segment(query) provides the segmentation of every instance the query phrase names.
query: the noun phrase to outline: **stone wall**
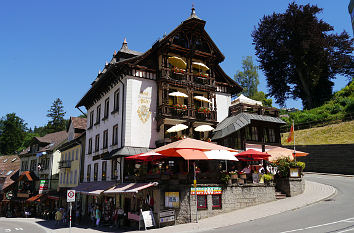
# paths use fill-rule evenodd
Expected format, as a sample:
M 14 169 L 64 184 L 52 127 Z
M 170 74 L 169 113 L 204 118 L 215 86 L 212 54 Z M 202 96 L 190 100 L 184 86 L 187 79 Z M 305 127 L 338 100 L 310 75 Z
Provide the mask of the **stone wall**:
M 222 186 L 222 208 L 213 208 L 212 201 L 212 195 L 207 195 L 207 209 L 198 209 L 198 219 L 210 217 L 222 213 L 230 212 L 231 211 L 268 202 L 275 200 L 275 189 L 274 185 L 254 184 L 246 184 L 241 186 L 235 184 L 227 186 Z M 181 223 L 194 222 L 196 219 L 196 200 L 195 195 L 190 196 L 190 185 L 175 185 L 171 191 L 180 192 L 180 208 L 176 210 L 177 223 Z M 164 192 L 167 192 L 167 187 L 161 187 L 160 192 L 161 201 L 160 204 L 160 209 L 164 209 Z M 220 187 L 220 184 L 199 184 L 198 187 Z
M 298 161 L 302 161 L 306 163 L 305 171 L 314 172 L 332 173 L 339 174 L 354 174 L 354 144 L 334 144 L 332 145 L 297 145 L 295 150 L 303 151 L 309 153 L 309 155 L 305 157 L 297 157 Z M 291 146 L 285 146 L 290 149 L 294 148 Z
M 305 186 L 304 180 L 301 178 L 277 178 L 276 181 L 276 189 L 283 192 L 284 193 L 289 197 L 298 195 L 304 192 Z

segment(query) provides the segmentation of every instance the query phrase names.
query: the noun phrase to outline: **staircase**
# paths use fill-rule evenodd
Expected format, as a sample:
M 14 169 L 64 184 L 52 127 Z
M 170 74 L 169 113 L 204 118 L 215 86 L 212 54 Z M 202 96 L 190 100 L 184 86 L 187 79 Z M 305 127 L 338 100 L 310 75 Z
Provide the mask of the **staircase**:
M 275 193 L 276 199 L 285 199 L 286 198 L 286 194 L 285 194 L 280 191 L 276 191 Z

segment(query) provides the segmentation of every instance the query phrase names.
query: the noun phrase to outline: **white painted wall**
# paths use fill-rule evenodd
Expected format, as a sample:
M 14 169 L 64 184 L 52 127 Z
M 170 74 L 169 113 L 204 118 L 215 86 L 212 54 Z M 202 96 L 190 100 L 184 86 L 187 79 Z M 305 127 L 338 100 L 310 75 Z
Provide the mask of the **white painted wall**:
M 56 150 L 53 154 L 51 159 L 52 161 L 50 162 L 52 162 L 50 166 L 51 168 L 51 174 L 53 175 L 58 174 L 60 170 L 59 169 L 59 163 L 61 156 L 61 152 L 58 150 Z
M 156 81 L 150 80 L 134 77 L 129 76 L 126 80 L 127 84 L 126 101 L 126 110 L 125 114 L 126 118 L 125 123 L 125 146 L 142 147 L 151 148 L 155 148 L 155 142 L 158 138 L 158 133 L 156 129 L 157 125 L 155 118 L 157 109 L 157 88 Z
M 229 108 L 231 105 L 231 94 L 221 93 L 216 93 L 216 97 L 217 115 L 217 122 L 220 122 L 225 119 L 228 115 Z

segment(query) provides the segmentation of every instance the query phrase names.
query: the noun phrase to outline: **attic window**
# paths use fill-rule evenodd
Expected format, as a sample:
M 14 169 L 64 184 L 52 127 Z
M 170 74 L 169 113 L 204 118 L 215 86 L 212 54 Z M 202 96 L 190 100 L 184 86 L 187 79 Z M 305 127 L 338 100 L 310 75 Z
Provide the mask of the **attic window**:
M 9 160 L 7 159 L 6 159 L 2 162 L 5 163 Z
M 14 170 L 11 170 L 7 172 L 6 175 L 6 176 L 10 175 L 13 171 Z
M 16 159 L 18 158 L 15 158 L 10 161 L 12 162 L 16 161 Z

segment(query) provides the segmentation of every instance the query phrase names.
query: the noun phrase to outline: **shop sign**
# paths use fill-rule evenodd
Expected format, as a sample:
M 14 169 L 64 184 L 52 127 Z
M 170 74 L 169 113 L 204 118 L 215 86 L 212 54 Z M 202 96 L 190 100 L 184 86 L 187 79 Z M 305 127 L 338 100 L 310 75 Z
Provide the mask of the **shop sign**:
M 179 208 L 180 204 L 179 199 L 179 192 L 165 192 L 165 207 L 174 208 Z
M 290 168 L 290 177 L 296 178 L 300 177 L 300 175 L 299 168 Z
M 40 194 L 47 193 L 48 191 L 48 180 L 40 180 L 39 193 Z
M 167 222 L 170 222 L 175 221 L 175 211 L 173 210 L 167 210 L 165 211 L 161 211 L 159 214 L 159 224 Z
M 220 187 L 196 187 L 198 188 L 191 188 L 191 195 L 195 195 L 195 189 L 196 189 L 197 195 L 218 195 L 222 194 L 222 188 Z

